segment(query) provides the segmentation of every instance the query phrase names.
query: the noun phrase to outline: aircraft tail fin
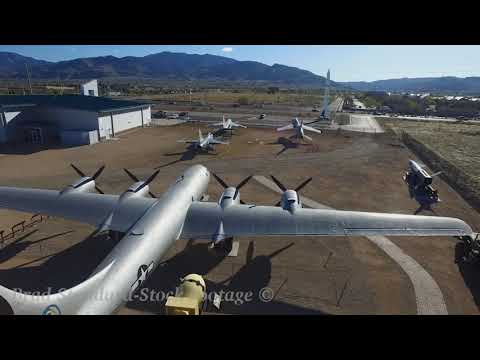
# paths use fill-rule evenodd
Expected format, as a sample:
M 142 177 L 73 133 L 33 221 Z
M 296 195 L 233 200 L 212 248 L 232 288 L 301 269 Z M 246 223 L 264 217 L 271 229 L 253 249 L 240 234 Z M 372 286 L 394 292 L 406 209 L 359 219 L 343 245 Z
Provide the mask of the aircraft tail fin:
M 329 94 L 330 78 L 330 70 L 328 70 L 327 74 L 325 91 L 324 98 L 323 111 L 322 109 L 321 116 L 323 117 L 327 117 L 328 115 Z
M 105 276 L 109 271 L 114 262 L 108 265 L 85 281 L 74 287 L 57 293 L 52 294 L 48 291 L 43 292 L 39 295 L 28 294 L 20 289 L 11 290 L 0 285 L 0 297 L 4 299 L 8 304 L 10 309 L 6 310 L 14 315 L 50 315 L 73 314 L 86 314 L 89 309 L 82 309 L 82 307 L 89 299 L 93 299 L 101 290 L 100 285 Z

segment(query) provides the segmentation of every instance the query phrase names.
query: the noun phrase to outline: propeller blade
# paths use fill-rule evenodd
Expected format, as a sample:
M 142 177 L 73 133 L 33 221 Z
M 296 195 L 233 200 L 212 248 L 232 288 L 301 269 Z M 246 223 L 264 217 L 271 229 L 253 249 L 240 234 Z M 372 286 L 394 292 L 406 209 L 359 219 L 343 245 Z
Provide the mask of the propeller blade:
M 70 164 L 73 169 L 82 177 L 86 177 L 86 175 L 79 169 L 73 164 Z
M 305 181 L 296 188 L 295 191 L 297 192 L 299 191 L 309 183 L 313 178 L 311 177 Z
M 145 179 L 145 185 L 146 185 L 152 182 L 158 174 L 161 171 L 159 170 L 158 170 L 152 174 L 146 181 Z
M 225 188 L 229 187 L 228 186 L 223 180 L 214 173 L 212 171 L 212 174 L 219 184 Z
M 269 176 L 272 178 L 272 179 L 281 190 L 285 192 L 287 190 L 285 186 L 277 179 L 272 175 Z
M 105 165 L 102 166 L 96 171 L 92 177 L 93 180 L 94 178 L 94 180 L 101 174 L 105 167 Z
M 98 186 L 95 186 L 96 191 L 101 194 L 105 194 L 104 193 Z
M 252 177 L 252 175 L 249 176 L 240 182 L 236 187 L 238 189 L 239 189 L 245 185 Z
M 239 193 L 239 189 L 245 185 L 252 177 L 252 175 L 250 175 L 239 183 L 236 187 L 235 193 L 233 199 L 235 200 L 237 197 Z
M 136 182 L 140 181 L 135 175 L 125 168 L 123 170 L 125 171 L 130 178 Z

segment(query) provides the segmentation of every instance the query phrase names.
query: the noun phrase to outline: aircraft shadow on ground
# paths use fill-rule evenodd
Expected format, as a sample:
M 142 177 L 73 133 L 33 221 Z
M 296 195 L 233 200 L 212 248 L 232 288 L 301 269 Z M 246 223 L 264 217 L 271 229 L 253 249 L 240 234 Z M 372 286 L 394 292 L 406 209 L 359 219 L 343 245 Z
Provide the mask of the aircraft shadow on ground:
M 477 262 L 468 263 L 462 260 L 462 258 L 465 254 L 465 244 L 462 242 L 458 242 L 455 247 L 455 261 L 467 287 L 468 287 L 473 297 L 475 304 L 480 311 L 480 278 L 478 275 L 480 271 L 480 264 L 477 260 Z
M 281 145 L 284 147 L 275 155 L 277 156 L 281 155 L 281 154 L 290 149 L 295 149 L 300 147 L 301 146 L 307 146 L 312 144 L 305 144 L 300 142 L 294 141 L 293 141 L 289 138 L 281 137 L 279 138 L 278 138 L 276 142 L 270 143 L 267 144 L 270 145 Z
M 115 244 L 110 240 L 106 238 L 106 234 L 98 234 L 96 231 L 86 239 L 64 250 L 51 254 L 46 252 L 46 256 L 40 256 L 32 260 L 20 264 L 13 268 L 4 270 L 0 270 L 0 284 L 11 289 L 22 289 L 22 291 L 50 291 L 54 293 L 63 288 L 70 288 L 78 284 L 86 279 L 107 255 L 112 249 Z M 65 235 L 73 231 L 68 231 L 31 242 L 27 242 L 24 246 L 20 241 L 13 244 L 17 249 L 11 248 L 7 254 L 12 255 L 20 249 L 24 249 L 34 244 L 48 240 L 54 237 Z M 42 260 L 46 261 L 39 265 L 33 265 Z
M 220 313 L 229 314 L 324 314 L 324 312 L 293 305 L 276 300 L 266 302 L 262 301 L 259 295 L 262 289 L 269 286 L 272 269 L 271 259 L 293 245 L 293 243 L 267 256 L 264 255 L 253 257 L 254 247 L 254 242 L 250 242 L 247 252 L 247 260 L 245 265 L 233 275 L 220 282 L 206 281 L 207 293 L 217 292 L 217 295 L 221 291 L 245 294 L 249 292 L 253 294 L 248 302 L 236 301 L 232 298 L 228 301 L 222 301 Z M 189 245 L 182 251 L 159 266 L 147 281 L 145 285 L 149 292 L 153 290 L 158 294 L 174 294 L 176 289 L 180 282 L 180 278 L 192 273 L 203 275 L 207 274 L 223 261 L 225 257 L 214 253 L 208 249 L 208 244 L 204 243 Z M 146 311 L 164 315 L 166 298 L 160 297 L 153 301 L 146 301 L 138 300 L 129 302 L 127 306 L 133 309 Z M 213 306 L 209 304 L 208 309 L 212 310 Z
M 38 229 L 31 231 L 12 242 L 7 245 L 1 249 L 0 254 L 0 263 L 7 261 L 34 244 L 38 244 L 56 237 L 65 235 L 70 233 L 74 231 L 69 231 L 57 234 L 40 239 L 33 241 L 22 241 L 38 231 Z
M 188 147 L 186 151 L 182 152 L 174 153 L 168 153 L 163 155 L 168 156 L 180 156 L 180 158 L 167 163 L 155 167 L 155 170 L 159 169 L 176 164 L 181 162 L 193 160 L 194 159 L 198 156 L 206 155 L 209 156 L 215 156 L 218 154 L 202 150 L 197 149 L 192 145 Z
M 87 239 L 59 252 L 38 257 L 20 264 L 13 268 L 0 271 L 0 284 L 11 289 L 18 289 L 29 292 L 46 292 L 55 293 L 62 289 L 68 289 L 86 280 L 93 271 L 114 247 L 116 243 L 106 238 L 106 234 L 99 234 L 95 231 Z M 275 256 L 289 248 L 291 244 L 267 256 L 264 255 L 253 257 L 253 242 L 251 242 L 247 252 L 247 262 L 240 270 L 230 277 L 220 282 L 206 281 L 208 293 L 214 291 L 218 293 L 222 290 L 234 292 L 252 292 L 253 296 L 251 301 L 238 304 L 228 301 L 223 301 L 220 312 L 228 314 L 324 314 L 323 312 L 309 309 L 275 300 L 268 302 L 261 301 L 258 295 L 261 289 L 268 286 L 270 282 L 272 268 L 271 259 Z M 205 275 L 221 263 L 226 256 L 215 253 L 208 249 L 208 244 L 204 242 L 196 244 L 190 242 L 183 251 L 160 264 L 145 284 L 144 288 L 165 294 L 175 291 L 181 278 L 190 273 Z M 13 256 L 28 247 L 58 236 L 67 235 L 67 231 L 34 241 L 26 241 L 24 245 L 22 241 L 33 233 L 29 233 L 11 244 L 3 256 L 2 261 Z M 163 314 L 165 301 L 132 301 L 127 304 L 128 307 L 153 313 Z M 45 260 L 41 265 L 33 265 L 41 260 Z M 1 309 L 0 314 L 6 313 Z

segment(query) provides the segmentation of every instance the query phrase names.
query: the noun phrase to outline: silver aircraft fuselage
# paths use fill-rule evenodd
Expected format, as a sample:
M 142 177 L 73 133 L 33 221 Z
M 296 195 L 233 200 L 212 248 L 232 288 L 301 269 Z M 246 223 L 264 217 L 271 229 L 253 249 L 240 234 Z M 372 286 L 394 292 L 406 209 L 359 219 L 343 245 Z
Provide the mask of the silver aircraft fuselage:
M 209 133 L 208 132 L 207 136 L 200 140 L 199 141 L 197 146 L 202 149 L 208 149 L 212 148 L 211 142 L 214 138 L 213 134 Z
M 141 287 L 141 284 L 156 267 L 161 259 L 173 244 L 180 236 L 187 212 L 193 201 L 198 201 L 207 189 L 210 177 L 210 173 L 204 166 L 196 165 L 187 170 L 158 200 L 147 212 L 125 235 L 112 251 L 96 269 L 91 277 L 110 266 L 110 268 L 100 284 L 97 296 L 90 298 L 78 309 L 78 304 L 72 304 L 72 309 L 77 308 L 76 314 L 107 314 L 112 313 L 129 300 L 135 299 L 135 290 Z M 68 308 L 64 308 L 65 313 L 71 313 Z

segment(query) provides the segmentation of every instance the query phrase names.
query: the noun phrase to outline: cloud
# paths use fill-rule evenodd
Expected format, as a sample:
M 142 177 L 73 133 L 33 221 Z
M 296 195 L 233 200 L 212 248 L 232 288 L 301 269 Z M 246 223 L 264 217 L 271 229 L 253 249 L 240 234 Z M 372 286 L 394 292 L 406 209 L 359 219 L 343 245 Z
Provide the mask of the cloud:
M 232 52 L 233 50 L 233 48 L 231 47 L 224 47 L 222 50 L 222 52 Z

